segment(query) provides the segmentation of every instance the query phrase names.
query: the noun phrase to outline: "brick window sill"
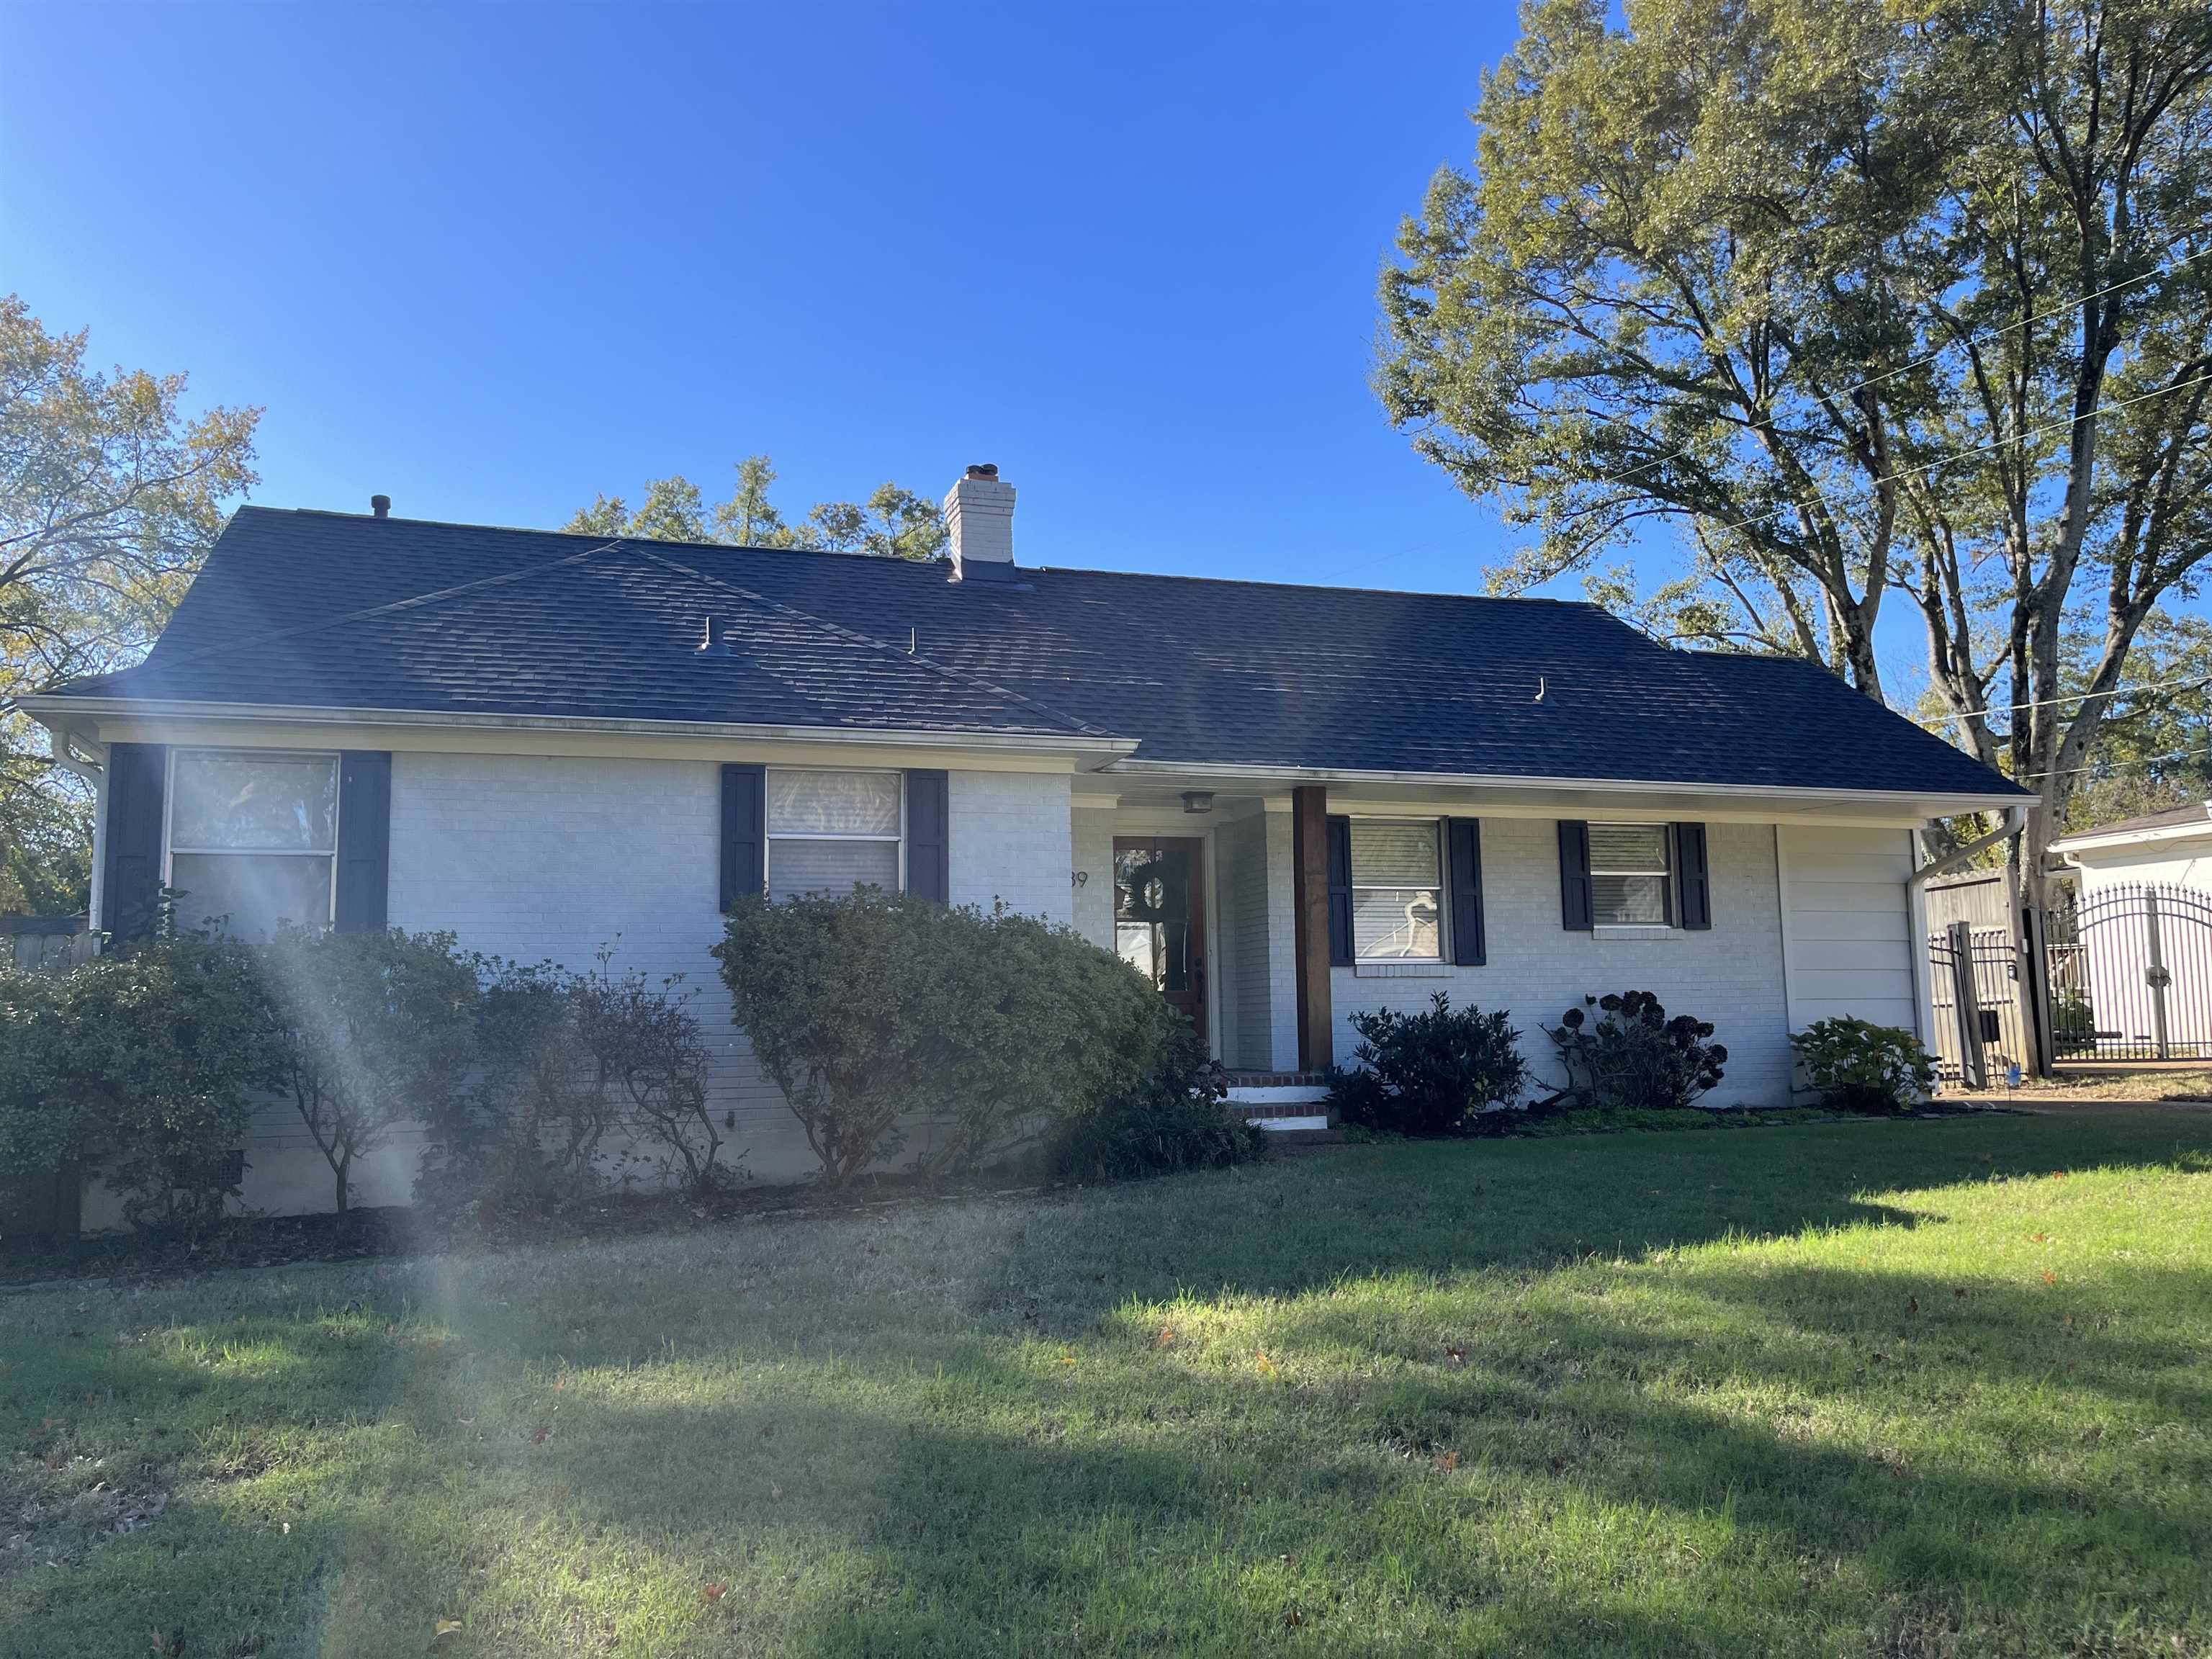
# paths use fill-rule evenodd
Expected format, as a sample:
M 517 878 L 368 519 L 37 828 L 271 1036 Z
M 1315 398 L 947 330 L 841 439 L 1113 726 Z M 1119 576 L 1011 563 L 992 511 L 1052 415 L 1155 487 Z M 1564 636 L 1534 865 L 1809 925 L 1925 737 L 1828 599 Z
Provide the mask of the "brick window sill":
M 1449 978 L 1455 971 L 1450 965 L 1434 962 L 1369 962 L 1352 964 L 1355 977 L 1381 979 L 1419 978 Z

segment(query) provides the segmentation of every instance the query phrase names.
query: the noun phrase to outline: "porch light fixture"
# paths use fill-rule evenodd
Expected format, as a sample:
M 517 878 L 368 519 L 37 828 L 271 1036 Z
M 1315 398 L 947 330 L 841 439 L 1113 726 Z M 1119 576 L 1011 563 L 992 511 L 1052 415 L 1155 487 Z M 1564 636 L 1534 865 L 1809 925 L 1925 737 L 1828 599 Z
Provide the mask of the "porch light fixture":
M 1214 792 L 1200 790 L 1183 791 L 1180 796 L 1185 813 L 1194 815 L 1209 813 L 1212 809 Z

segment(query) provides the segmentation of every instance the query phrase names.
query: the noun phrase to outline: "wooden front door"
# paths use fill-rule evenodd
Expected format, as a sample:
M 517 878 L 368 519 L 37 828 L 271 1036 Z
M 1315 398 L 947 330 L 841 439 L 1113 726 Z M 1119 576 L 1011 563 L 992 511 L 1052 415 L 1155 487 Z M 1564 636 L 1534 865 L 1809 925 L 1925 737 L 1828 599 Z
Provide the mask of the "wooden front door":
M 1207 1036 L 1206 939 L 1202 838 L 1128 836 L 1114 839 L 1115 949 L 1120 957 L 1151 981 L 1170 1004 L 1184 1012 L 1202 1040 Z

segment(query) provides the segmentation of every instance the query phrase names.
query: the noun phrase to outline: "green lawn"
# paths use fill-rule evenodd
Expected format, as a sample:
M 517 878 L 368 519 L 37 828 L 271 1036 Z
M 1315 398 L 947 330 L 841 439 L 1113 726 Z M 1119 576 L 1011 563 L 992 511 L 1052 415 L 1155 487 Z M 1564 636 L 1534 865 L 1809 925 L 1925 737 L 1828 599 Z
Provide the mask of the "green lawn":
M 0 1296 L 0 1650 L 13 1655 L 307 1655 L 1219 1653 L 2202 1654 L 2212 1650 L 2212 1115 L 1988 1118 L 1346 1150 L 1243 1171 L 1066 1196 L 983 1201 L 440 1261 L 227 1274 L 197 1282 Z

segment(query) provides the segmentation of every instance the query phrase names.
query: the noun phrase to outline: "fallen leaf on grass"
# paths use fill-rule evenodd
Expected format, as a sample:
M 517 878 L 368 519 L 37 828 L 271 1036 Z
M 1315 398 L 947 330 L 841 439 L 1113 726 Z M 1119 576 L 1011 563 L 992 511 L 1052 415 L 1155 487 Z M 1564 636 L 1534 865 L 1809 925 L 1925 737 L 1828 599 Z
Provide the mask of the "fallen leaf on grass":
M 1460 1463 L 1460 1455 L 1456 1449 L 1438 1453 L 1434 1459 L 1435 1466 L 1441 1471 L 1448 1473 L 1456 1470 Z
M 1918 1314 L 1921 1309 L 1916 1294 L 1908 1297 L 1908 1312 Z
M 435 1622 L 434 1641 L 463 1632 L 465 1626 L 462 1620 L 443 1617 L 439 1617 Z
M 2055 1285 L 2057 1281 L 2056 1273 L 2046 1269 L 2042 1274 L 2043 1281 L 2047 1285 Z
M 1293 1605 L 1285 1613 L 1283 1622 L 1286 1627 L 1298 1627 L 1303 1626 L 1304 1622 L 1301 1611 L 1297 1606 Z
M 541 1424 L 533 1429 L 529 1437 L 532 1443 L 536 1444 L 543 1443 L 549 1438 L 550 1432 L 550 1425 Z
M 1171 1345 L 1176 1340 L 1176 1334 L 1171 1327 L 1163 1327 L 1155 1337 L 1155 1346 L 1164 1347 Z
M 2030 1235 L 2030 1242 L 2039 1243 L 2048 1242 L 2047 1233 L 2039 1231 Z
M 781 1502 L 785 1495 L 785 1491 L 781 1485 L 772 1483 L 771 1489 L 771 1496 L 772 1501 Z
M 1255 1354 L 1255 1366 L 1264 1375 L 1274 1375 L 1278 1370 L 1276 1364 L 1261 1350 Z
M 1465 1360 L 1465 1351 L 1462 1348 L 1455 1346 L 1446 1348 L 1445 1353 L 1446 1362 L 1454 1366 L 1464 1365 Z
M 702 1594 L 704 1600 L 710 1604 L 719 1601 L 726 1593 L 728 1587 L 726 1583 L 709 1583 L 702 1586 Z

